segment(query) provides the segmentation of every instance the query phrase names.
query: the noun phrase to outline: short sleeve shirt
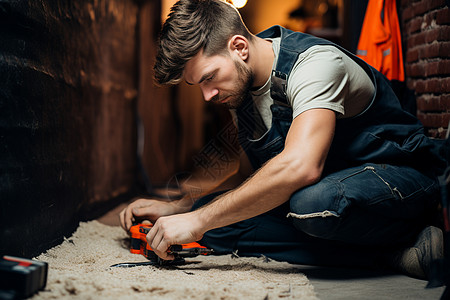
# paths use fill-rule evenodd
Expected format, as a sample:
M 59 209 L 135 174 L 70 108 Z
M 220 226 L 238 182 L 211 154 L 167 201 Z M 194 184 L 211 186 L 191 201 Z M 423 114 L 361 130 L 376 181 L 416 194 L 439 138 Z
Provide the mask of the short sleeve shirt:
M 336 47 L 329 45 L 318 45 L 311 47 L 299 55 L 298 59 L 293 68 L 287 82 L 287 98 L 293 110 L 293 119 L 302 113 L 310 109 L 323 108 L 335 111 L 338 118 L 346 118 L 354 116 L 363 111 L 371 101 L 374 93 L 374 86 L 368 75 L 358 64 Z M 267 129 L 271 127 L 272 118 L 270 107 L 274 102 L 270 95 L 270 77 L 265 85 L 252 93 L 253 100 Z M 270 39 L 275 56 L 273 70 L 277 63 L 280 46 L 280 38 Z

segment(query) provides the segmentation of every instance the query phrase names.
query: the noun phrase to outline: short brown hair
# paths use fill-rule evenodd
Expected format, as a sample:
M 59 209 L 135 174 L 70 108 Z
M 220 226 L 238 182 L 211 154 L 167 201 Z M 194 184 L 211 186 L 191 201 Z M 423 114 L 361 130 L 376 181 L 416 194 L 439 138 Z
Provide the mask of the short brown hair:
M 181 80 L 184 67 L 187 61 L 194 57 L 202 48 L 206 56 L 223 53 L 226 49 L 228 40 L 234 35 L 244 35 L 247 39 L 252 40 L 252 36 L 244 24 L 239 13 L 236 8 L 222 0 L 180 0 L 173 5 L 167 20 L 164 24 L 160 34 L 158 51 L 154 68 L 156 81 L 160 84 L 176 84 Z

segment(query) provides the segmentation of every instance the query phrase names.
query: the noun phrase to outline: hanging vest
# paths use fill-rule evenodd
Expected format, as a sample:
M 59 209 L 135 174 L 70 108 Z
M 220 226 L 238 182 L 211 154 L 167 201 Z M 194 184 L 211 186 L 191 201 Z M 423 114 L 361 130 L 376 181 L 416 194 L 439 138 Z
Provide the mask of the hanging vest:
M 364 61 L 378 70 L 390 80 L 395 80 L 404 81 L 404 72 L 400 30 L 397 13 L 396 4 L 396 0 L 370 0 L 367 7 L 357 49 L 357 56 L 364 60 Z
M 272 126 L 260 140 L 252 140 L 254 125 L 254 116 L 256 112 L 251 99 L 247 100 L 241 107 L 236 110 L 238 121 L 238 139 L 254 168 L 257 169 L 269 159 L 281 152 L 284 147 L 284 142 L 292 120 L 292 110 L 289 106 L 286 92 L 287 82 L 292 69 L 300 54 L 309 48 L 316 45 L 331 45 L 338 48 L 350 57 L 364 69 L 374 85 L 375 91 L 371 102 L 367 108 L 357 116 L 337 120 L 334 138 L 325 165 L 324 174 L 363 164 L 367 162 L 397 165 L 406 165 L 414 167 L 434 176 L 441 174 L 448 162 L 449 148 L 445 146 L 443 140 L 432 140 L 425 136 L 422 125 L 417 118 L 401 109 L 398 99 L 392 90 L 386 78 L 379 72 L 351 53 L 332 42 L 303 33 L 290 31 L 280 26 L 274 26 L 257 35 L 262 38 L 272 38 L 281 37 L 280 50 L 276 67 L 272 72 L 271 83 L 271 96 L 276 104 L 271 105 L 273 117 Z

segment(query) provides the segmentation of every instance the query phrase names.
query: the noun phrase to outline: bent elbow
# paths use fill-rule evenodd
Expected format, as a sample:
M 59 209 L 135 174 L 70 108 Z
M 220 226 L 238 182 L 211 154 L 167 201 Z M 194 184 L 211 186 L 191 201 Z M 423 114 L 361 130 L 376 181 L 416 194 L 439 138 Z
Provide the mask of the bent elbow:
M 307 185 L 311 185 L 317 183 L 321 178 L 322 173 L 322 169 L 320 168 L 311 168 L 311 170 L 308 175 L 306 181 Z
M 321 179 L 322 173 L 323 168 L 322 168 L 318 166 L 312 166 L 308 164 L 304 164 L 298 165 L 294 164 L 291 169 L 291 180 L 292 178 L 294 184 L 297 185 L 304 186 L 308 186 L 317 183 Z

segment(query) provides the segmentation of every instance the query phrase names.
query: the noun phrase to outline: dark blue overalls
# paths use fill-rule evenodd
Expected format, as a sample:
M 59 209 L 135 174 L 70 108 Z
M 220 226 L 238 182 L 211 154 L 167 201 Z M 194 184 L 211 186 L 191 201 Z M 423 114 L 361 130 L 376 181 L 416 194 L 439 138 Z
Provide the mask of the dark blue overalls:
M 215 249 L 217 253 L 227 253 L 237 250 L 240 255 L 257 256 L 262 254 L 268 257 L 293 263 L 324 265 L 373 265 L 373 260 L 382 253 L 390 252 L 413 242 L 416 235 L 426 224 L 439 199 L 439 189 L 436 176 L 442 173 L 448 163 L 449 148 L 444 141 L 430 139 L 425 136 L 422 125 L 415 117 L 402 110 L 398 100 L 385 77 L 376 70 L 344 49 L 328 41 L 305 34 L 291 31 L 275 25 L 257 36 L 264 38 L 281 37 L 280 51 L 276 68 L 272 73 L 271 84 L 271 96 L 277 104 L 270 106 L 273 116 L 271 129 L 259 140 L 252 140 L 254 125 L 254 108 L 250 99 L 237 110 L 240 143 L 255 170 L 283 150 L 286 135 L 292 121 L 292 109 L 287 105 L 286 84 L 290 72 L 300 53 L 315 45 L 332 45 L 337 47 L 358 63 L 370 77 L 375 87 L 375 92 L 371 103 L 367 109 L 355 117 L 337 120 L 335 134 L 326 162 L 322 178 L 318 183 L 295 192 L 287 203 L 264 214 L 235 224 L 207 232 L 202 241 L 206 245 Z M 212 194 L 197 201 L 194 209 L 212 200 L 217 194 Z

